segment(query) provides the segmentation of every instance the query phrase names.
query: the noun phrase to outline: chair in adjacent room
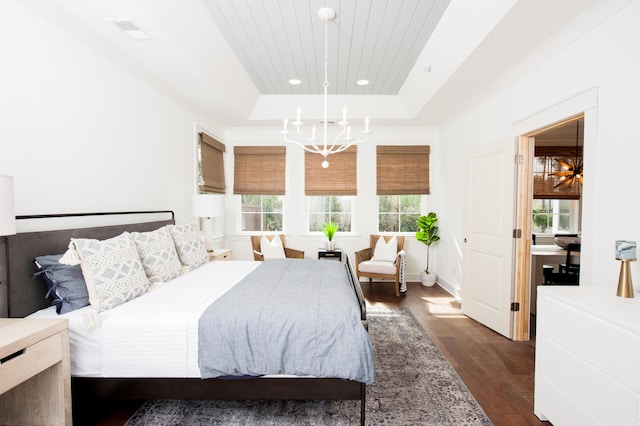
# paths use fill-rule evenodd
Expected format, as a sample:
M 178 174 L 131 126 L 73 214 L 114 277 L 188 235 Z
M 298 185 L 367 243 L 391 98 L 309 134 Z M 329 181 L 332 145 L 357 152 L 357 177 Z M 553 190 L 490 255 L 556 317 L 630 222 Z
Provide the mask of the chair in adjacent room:
M 545 269 L 544 271 L 545 285 L 579 285 L 580 266 L 579 259 L 577 264 L 575 260 L 579 256 L 581 245 L 577 243 L 571 243 L 567 245 L 566 251 L 567 250 L 565 262 L 558 265 L 558 272 L 555 272 L 555 269 Z
M 304 258 L 304 251 L 291 248 L 285 246 L 284 234 L 278 234 L 269 236 L 265 235 L 252 235 L 251 240 L 254 260 L 261 261 L 271 258 Z
M 375 234 L 371 234 L 369 247 L 355 252 L 356 266 L 356 274 L 358 278 L 364 277 L 368 278 L 371 284 L 373 279 L 389 280 L 394 282 L 396 296 L 400 296 L 401 281 L 404 279 L 401 275 L 404 264 L 403 252 L 404 236 L 384 236 Z

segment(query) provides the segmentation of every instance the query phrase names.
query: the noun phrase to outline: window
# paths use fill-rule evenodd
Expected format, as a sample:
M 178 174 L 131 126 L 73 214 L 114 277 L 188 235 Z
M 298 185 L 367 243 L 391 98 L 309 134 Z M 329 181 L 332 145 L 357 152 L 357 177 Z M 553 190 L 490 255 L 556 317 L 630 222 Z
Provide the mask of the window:
M 241 196 L 241 217 L 242 231 L 279 232 L 283 232 L 283 197 L 278 195 L 249 195 L 245 194 Z
M 273 147 L 235 146 L 234 151 L 234 194 L 241 194 L 241 231 L 260 232 L 283 232 L 283 196 L 285 192 L 285 181 L 286 151 L 285 147 Z
M 540 146 L 536 145 L 534 157 L 533 170 L 534 187 L 533 188 L 533 199 L 545 199 L 549 201 L 562 199 L 569 200 L 576 200 L 580 198 L 581 194 L 581 185 L 574 185 L 570 186 L 562 184 L 559 177 L 554 175 L 554 173 L 563 170 L 561 163 L 557 160 L 565 160 L 569 159 L 575 163 L 582 161 L 582 146 L 578 149 L 568 146 Z
M 532 233 L 563 233 L 561 232 L 576 233 L 579 231 L 579 212 L 580 206 L 578 200 L 552 199 L 534 199 L 532 207 L 533 212 L 532 219 Z
M 416 223 L 421 211 L 422 194 L 430 194 L 430 145 L 410 145 L 406 146 L 377 146 L 376 170 L 378 203 L 378 232 L 414 232 L 418 230 Z
M 320 232 L 325 222 L 334 222 L 339 224 L 339 228 L 338 232 L 350 232 L 352 227 L 351 220 L 352 215 L 351 213 L 352 197 L 348 196 L 316 196 L 308 197 L 309 227 L 309 232 Z
M 380 195 L 378 198 L 378 232 L 417 232 L 418 230 L 416 223 L 421 211 L 421 195 Z
M 224 159 L 225 145 L 215 139 L 202 131 L 199 135 L 200 142 L 198 147 L 199 161 L 199 180 L 198 184 L 202 193 L 225 193 L 224 164 Z
M 340 153 L 330 155 L 328 160 L 330 164 L 329 168 L 325 169 L 321 167 L 323 157 L 317 154 L 305 152 L 305 194 L 308 198 L 308 219 L 310 232 L 320 232 L 325 222 L 331 221 L 339 224 L 339 232 L 352 232 L 352 196 L 357 195 L 357 147 L 353 146 Z

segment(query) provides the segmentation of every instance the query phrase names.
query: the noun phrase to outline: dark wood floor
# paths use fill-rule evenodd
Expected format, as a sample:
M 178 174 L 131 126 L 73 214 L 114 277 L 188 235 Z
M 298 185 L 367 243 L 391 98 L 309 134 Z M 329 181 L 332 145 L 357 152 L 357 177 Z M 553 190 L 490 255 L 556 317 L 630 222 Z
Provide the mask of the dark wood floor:
M 539 421 L 533 412 L 534 368 L 535 343 L 511 341 L 463 315 L 460 310 L 460 306 L 452 296 L 437 286 L 426 288 L 417 283 L 410 283 L 407 295 L 399 299 L 395 297 L 392 284 L 378 283 L 371 285 L 363 284 L 363 291 L 368 303 L 408 307 L 432 338 L 455 369 L 483 409 L 495 425 L 549 425 L 549 423 Z M 122 425 L 136 410 L 142 402 L 131 401 L 116 403 L 105 403 L 82 412 L 74 406 L 74 424 L 107 426 Z

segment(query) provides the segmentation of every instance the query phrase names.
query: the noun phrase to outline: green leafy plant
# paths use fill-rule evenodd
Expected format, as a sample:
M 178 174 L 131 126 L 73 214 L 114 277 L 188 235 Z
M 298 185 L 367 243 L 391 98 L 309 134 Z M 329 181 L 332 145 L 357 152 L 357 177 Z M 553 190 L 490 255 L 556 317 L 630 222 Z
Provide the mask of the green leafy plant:
M 330 222 L 326 222 L 323 227 L 322 231 L 328 239 L 330 241 L 332 241 L 333 237 L 338 230 L 339 229 L 339 225 L 338 223 Z
M 417 220 L 417 225 L 419 230 L 416 234 L 416 239 L 427 246 L 426 268 L 425 271 L 428 275 L 429 271 L 429 251 L 432 244 L 440 240 L 438 233 L 439 229 L 437 225 L 437 221 L 438 219 L 436 213 L 431 212 L 424 216 L 420 216 Z

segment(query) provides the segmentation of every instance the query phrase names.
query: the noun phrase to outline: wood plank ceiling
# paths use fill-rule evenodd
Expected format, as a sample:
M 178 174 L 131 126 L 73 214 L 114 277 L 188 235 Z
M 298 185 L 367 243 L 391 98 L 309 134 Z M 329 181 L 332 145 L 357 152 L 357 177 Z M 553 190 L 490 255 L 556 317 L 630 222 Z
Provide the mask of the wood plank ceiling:
M 324 77 L 324 23 L 316 14 L 321 7 L 332 7 L 336 12 L 336 18 L 329 22 L 328 74 L 329 78 L 329 94 L 368 95 L 397 95 L 404 82 L 445 10 L 451 0 L 307 0 L 202 0 L 214 21 L 226 38 L 261 94 L 265 95 L 296 94 L 321 94 Z M 362 79 L 370 80 L 369 86 L 358 86 L 356 82 Z M 293 77 L 301 80 L 302 84 L 295 86 L 288 83 Z

